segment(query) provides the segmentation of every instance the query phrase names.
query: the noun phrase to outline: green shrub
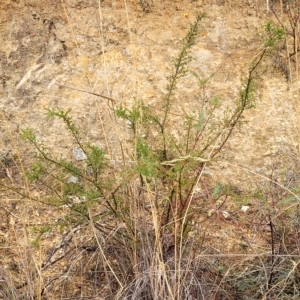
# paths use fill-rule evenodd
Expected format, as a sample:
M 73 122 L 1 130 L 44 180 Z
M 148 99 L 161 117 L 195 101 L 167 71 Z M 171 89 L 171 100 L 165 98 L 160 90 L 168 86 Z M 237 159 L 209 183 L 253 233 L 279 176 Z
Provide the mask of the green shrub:
M 181 136 L 177 139 L 172 134 L 173 126 L 170 122 L 175 104 L 174 95 L 182 79 L 195 81 L 200 95 L 211 78 L 201 78 L 191 67 L 192 58 L 189 52 L 197 41 L 199 34 L 198 27 L 205 14 L 199 14 L 182 42 L 178 56 L 173 61 L 173 67 L 160 110 L 145 104 L 137 98 L 132 108 L 126 108 L 120 105 L 114 112 L 117 117 L 128 122 L 133 133 L 132 144 L 133 151 L 127 154 L 131 159 L 130 163 L 124 158 L 122 164 L 115 167 L 105 158 L 105 151 L 94 145 L 84 143 L 81 134 L 71 116 L 71 110 L 48 110 L 48 116 L 62 120 L 84 158 L 80 161 L 53 157 L 44 145 L 38 142 L 31 129 L 24 129 L 22 137 L 33 145 L 37 151 L 36 161 L 27 172 L 28 179 L 43 184 L 49 195 L 42 200 L 47 204 L 54 205 L 64 212 L 64 217 L 55 223 L 62 229 L 90 228 L 91 239 L 98 252 L 104 267 L 105 279 L 115 299 L 211 299 L 217 294 L 224 299 L 234 299 L 234 294 L 211 289 L 207 282 L 199 282 L 205 272 L 216 278 L 222 273 L 215 265 L 208 271 L 203 270 L 205 263 L 197 261 L 195 251 L 201 251 L 201 240 L 206 239 L 200 223 L 209 222 L 207 211 L 213 207 L 212 214 L 218 214 L 218 208 L 224 203 L 218 202 L 222 195 L 229 195 L 231 190 L 218 184 L 211 188 L 203 173 L 206 165 L 215 161 L 235 128 L 240 124 L 245 111 L 255 106 L 257 97 L 256 83 L 260 80 L 261 68 L 265 57 L 276 47 L 283 37 L 283 32 L 270 23 L 265 26 L 264 48 L 251 63 L 243 78 L 239 96 L 230 107 L 222 107 L 218 96 L 207 98 L 204 94 L 199 99 L 198 111 L 182 113 L 181 122 L 177 124 Z M 236 287 L 238 292 L 244 292 L 256 277 L 254 273 Z M 49 226 L 37 231 L 38 235 L 34 242 L 37 247 L 43 235 L 49 231 Z M 196 194 L 197 188 L 201 185 L 207 194 L 206 199 Z M 120 153 L 126 151 L 121 145 Z

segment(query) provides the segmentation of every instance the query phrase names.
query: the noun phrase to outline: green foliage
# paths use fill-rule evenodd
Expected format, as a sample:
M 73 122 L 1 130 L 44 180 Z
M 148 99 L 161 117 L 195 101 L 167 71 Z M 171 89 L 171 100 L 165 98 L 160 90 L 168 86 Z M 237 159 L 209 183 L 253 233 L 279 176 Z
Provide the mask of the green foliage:
M 35 143 L 36 141 L 36 137 L 32 129 L 28 128 L 27 129 L 23 129 L 22 132 L 21 138 L 25 140 L 27 140 L 32 143 Z
M 185 76 L 186 76 L 189 71 L 189 64 L 193 58 L 189 55 L 189 51 L 195 43 L 196 39 L 199 35 L 198 27 L 200 22 L 205 16 L 205 14 L 199 14 L 197 17 L 195 22 L 190 25 L 189 31 L 185 37 L 182 42 L 182 46 L 181 50 L 178 55 L 173 61 L 174 72 L 169 76 L 169 82 L 166 87 L 167 93 L 164 99 L 164 114 L 163 119 L 159 122 L 161 127 L 162 132 L 163 134 L 163 129 L 169 113 L 171 105 L 171 98 L 177 86 L 179 80 Z
M 158 170 L 157 165 L 157 160 L 151 148 L 146 142 L 145 140 L 140 137 L 137 142 L 137 159 L 138 157 L 136 171 L 140 174 L 145 176 L 148 177 L 154 176 Z
M 130 123 L 131 128 L 134 130 L 136 129 L 136 124 L 139 119 L 140 121 L 141 116 L 139 108 L 137 106 L 132 109 L 132 110 L 125 108 L 121 105 L 116 111 L 116 116 L 122 119 L 129 121 Z
M 145 126 L 152 122 L 157 122 L 157 119 L 149 111 L 149 107 L 143 104 L 143 102 L 139 100 L 136 100 L 135 103 L 134 107 L 132 109 L 126 108 L 125 108 L 121 105 L 115 110 L 116 116 L 120 118 L 129 122 L 130 129 L 134 129 L 133 130 L 136 135 L 137 126 L 141 123 Z
M 36 181 L 36 182 L 40 180 L 43 175 L 45 175 L 46 171 L 45 167 L 40 161 L 36 161 L 31 167 L 30 170 L 28 170 L 25 172 L 28 179 L 32 181 Z
M 37 233 L 37 237 L 31 242 L 32 246 L 36 247 L 34 248 L 39 248 L 40 244 L 39 243 L 41 239 L 44 234 L 50 232 L 52 230 L 51 226 L 44 226 L 46 227 L 36 228 L 38 227 L 33 227 L 32 229 L 33 233 Z
M 67 128 L 77 141 L 78 142 L 80 137 L 80 133 L 78 129 L 74 123 L 70 115 L 71 111 L 72 111 L 70 108 L 66 111 L 63 110 L 58 108 L 58 110 L 50 109 L 48 109 L 48 113 L 47 114 L 49 118 L 58 117 L 56 118 L 62 119 L 65 124 L 66 124 Z
M 212 197 L 214 200 L 218 198 L 220 194 L 222 186 L 218 183 L 218 184 L 214 186 L 212 193 Z
M 271 21 L 270 21 L 266 23 L 264 27 L 265 31 L 265 36 L 263 36 L 263 40 L 264 44 L 265 47 L 278 48 L 280 47 L 282 42 L 284 41 L 285 37 L 286 34 L 284 29 L 282 26 L 278 25 Z
M 103 176 L 103 171 L 107 165 L 104 157 L 105 153 L 102 149 L 94 145 L 84 143 L 81 138 L 80 132 L 72 119 L 70 108 L 66 111 L 60 109 L 48 111 L 48 116 L 52 118 L 60 118 L 65 124 L 67 129 L 73 137 L 75 142 L 86 155 L 86 160 L 77 162 L 71 159 L 61 158 L 54 158 L 36 138 L 31 128 L 22 130 L 22 138 L 31 143 L 37 151 L 36 161 L 26 173 L 27 178 L 31 181 L 42 183 L 48 190 L 48 192 L 52 191 L 53 195 L 44 197 L 43 201 L 48 204 L 58 207 L 68 207 L 67 213 L 64 219 L 64 226 L 68 226 L 88 221 L 88 209 L 97 203 L 97 199 L 103 198 L 105 186 Z M 117 213 L 108 200 L 102 202 L 111 215 Z M 112 184 L 108 181 L 107 186 Z M 37 244 L 39 239 L 34 242 Z

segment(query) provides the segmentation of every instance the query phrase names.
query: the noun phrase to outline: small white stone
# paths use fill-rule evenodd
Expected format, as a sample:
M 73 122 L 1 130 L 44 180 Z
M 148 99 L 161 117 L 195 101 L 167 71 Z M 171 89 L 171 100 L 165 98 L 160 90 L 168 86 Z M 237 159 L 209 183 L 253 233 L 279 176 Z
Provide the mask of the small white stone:
M 87 159 L 87 157 L 83 150 L 81 148 L 77 147 L 73 147 L 73 155 L 75 159 L 79 161 Z
M 79 179 L 78 181 L 78 177 L 72 176 L 67 179 L 67 183 L 78 183 Z
M 248 206 L 242 206 L 241 209 L 242 212 L 246 213 L 248 211 L 250 207 Z
M 224 218 L 227 219 L 231 216 L 230 215 L 227 211 L 223 211 L 221 212 Z

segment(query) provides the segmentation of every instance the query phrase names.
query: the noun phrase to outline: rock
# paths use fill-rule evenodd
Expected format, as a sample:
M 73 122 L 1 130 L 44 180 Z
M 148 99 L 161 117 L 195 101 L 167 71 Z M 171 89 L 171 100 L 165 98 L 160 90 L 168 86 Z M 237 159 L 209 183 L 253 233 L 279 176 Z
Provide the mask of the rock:
M 81 148 L 77 147 L 73 147 L 72 151 L 73 153 L 74 158 L 79 161 L 86 160 L 87 158 L 86 154 L 84 152 Z

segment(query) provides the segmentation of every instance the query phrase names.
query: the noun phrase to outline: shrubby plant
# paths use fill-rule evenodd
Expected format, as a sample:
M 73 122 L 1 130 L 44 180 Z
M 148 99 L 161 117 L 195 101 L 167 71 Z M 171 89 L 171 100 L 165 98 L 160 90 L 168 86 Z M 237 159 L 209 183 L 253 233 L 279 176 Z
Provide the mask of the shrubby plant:
M 256 85 L 262 73 L 264 60 L 278 45 L 284 37 L 283 32 L 271 22 L 266 25 L 263 40 L 263 49 L 250 64 L 243 77 L 239 94 L 231 107 L 222 107 L 218 96 L 208 97 L 202 92 L 211 78 L 201 78 L 191 67 L 190 51 L 199 36 L 199 24 L 205 16 L 201 13 L 192 24 L 182 43 L 178 56 L 172 62 L 172 71 L 160 109 L 158 110 L 137 99 L 131 108 L 120 106 L 115 109 L 115 116 L 128 122 L 132 131 L 132 152 L 126 154 L 132 159 L 128 162 L 123 154 L 122 164 L 113 167 L 106 158 L 104 150 L 92 144 L 86 144 L 71 116 L 71 110 L 56 109 L 48 111 L 48 116 L 62 121 L 85 159 L 79 160 L 53 157 L 45 145 L 38 141 L 32 129 L 24 129 L 21 137 L 32 144 L 36 150 L 35 162 L 26 173 L 29 180 L 43 185 L 48 195 L 42 199 L 44 203 L 64 210 L 63 217 L 54 224 L 36 231 L 38 236 L 32 243 L 38 248 L 43 235 L 56 226 L 64 232 L 64 241 L 73 232 L 87 229 L 90 236 L 83 240 L 89 240 L 88 246 L 84 244 L 78 248 L 95 253 L 87 265 L 91 265 L 90 270 L 96 270 L 91 261 L 101 260 L 103 279 L 108 286 L 113 299 L 234 299 L 247 290 L 257 276 L 253 273 L 235 286 L 235 292 L 226 285 L 226 266 L 217 266 L 206 260 L 198 260 L 196 255 L 201 253 L 205 238 L 204 225 L 214 216 L 225 219 L 219 209 L 224 203 L 222 196 L 231 194 L 230 188 L 219 184 L 212 186 L 203 174 L 206 166 L 216 160 L 232 133 L 241 122 L 244 112 L 256 106 L 257 92 Z M 199 92 L 199 103 L 197 112 L 182 112 L 181 123 L 177 123 L 180 134 L 179 139 L 173 136 L 170 122 L 175 103 L 175 91 L 180 94 L 178 84 L 182 79 L 196 81 Z M 120 152 L 124 152 L 126 148 L 121 145 Z M 199 186 L 204 192 L 199 194 Z M 94 275 L 97 282 L 101 279 Z

